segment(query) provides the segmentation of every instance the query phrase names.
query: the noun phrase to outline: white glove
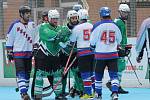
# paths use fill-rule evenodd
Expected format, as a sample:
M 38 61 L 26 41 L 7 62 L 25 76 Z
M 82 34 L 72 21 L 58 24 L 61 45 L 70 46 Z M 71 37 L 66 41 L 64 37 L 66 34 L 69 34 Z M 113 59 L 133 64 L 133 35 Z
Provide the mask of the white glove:
M 59 44 L 62 48 L 66 48 L 67 46 L 67 44 L 62 42 L 59 42 Z

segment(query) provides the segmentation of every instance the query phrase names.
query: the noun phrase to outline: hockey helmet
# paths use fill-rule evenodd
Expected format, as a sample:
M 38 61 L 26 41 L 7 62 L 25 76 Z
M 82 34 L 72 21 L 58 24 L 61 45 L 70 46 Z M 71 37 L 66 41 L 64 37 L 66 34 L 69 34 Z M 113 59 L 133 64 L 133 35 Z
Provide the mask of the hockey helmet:
M 21 17 L 23 17 L 26 12 L 31 12 L 31 8 L 29 6 L 23 5 L 25 6 L 21 6 L 19 9 L 20 18 Z
M 58 18 L 59 20 L 60 16 L 59 12 L 55 9 L 56 10 L 49 10 L 48 15 L 49 20 L 51 20 L 53 18 Z
M 78 12 L 80 9 L 84 9 L 83 8 L 81 4 L 77 4 L 73 5 L 73 8 L 72 9 Z
M 88 11 L 85 9 L 80 9 L 78 12 L 79 18 L 80 20 L 84 19 L 88 19 L 89 17 Z
M 110 8 L 108 7 L 101 7 L 99 13 L 101 17 L 103 17 L 110 16 L 111 12 Z
M 67 14 L 67 18 L 70 19 L 72 17 L 77 16 L 78 18 L 78 13 L 74 10 L 69 10 Z
M 130 12 L 130 9 L 128 5 L 126 4 L 120 4 L 119 9 L 117 10 L 125 12 Z

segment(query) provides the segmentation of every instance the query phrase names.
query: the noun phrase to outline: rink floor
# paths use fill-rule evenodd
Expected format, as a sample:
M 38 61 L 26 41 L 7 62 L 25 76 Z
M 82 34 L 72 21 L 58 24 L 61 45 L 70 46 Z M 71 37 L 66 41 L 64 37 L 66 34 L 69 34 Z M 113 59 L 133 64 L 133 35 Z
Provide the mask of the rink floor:
M 126 88 L 124 89 L 129 91 L 129 94 L 125 94 L 119 95 L 119 100 L 150 100 L 150 88 Z M 16 93 L 15 91 L 15 87 L 0 87 L 0 100 L 21 100 L 19 93 L 20 92 Z M 110 100 L 110 94 L 111 94 L 109 90 L 107 88 L 103 88 L 103 100 Z M 55 96 L 53 93 L 50 97 L 43 98 L 43 100 L 54 100 Z M 68 100 L 79 100 L 79 97 L 74 98 L 74 99 L 70 97 L 68 97 Z M 30 94 L 30 91 L 29 92 Z

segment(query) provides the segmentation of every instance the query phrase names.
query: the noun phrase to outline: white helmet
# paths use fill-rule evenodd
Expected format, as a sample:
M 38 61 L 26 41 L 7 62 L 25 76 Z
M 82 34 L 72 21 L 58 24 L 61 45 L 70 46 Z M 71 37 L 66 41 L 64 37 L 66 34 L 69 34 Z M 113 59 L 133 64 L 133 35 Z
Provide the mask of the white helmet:
M 76 11 L 80 11 L 78 10 L 83 9 L 82 5 L 78 4 L 73 5 L 73 8 L 72 9 Z
M 56 10 L 49 10 L 48 15 L 49 20 L 52 18 L 60 18 L 60 16 L 59 12 L 55 9 Z
M 67 18 L 70 19 L 72 17 L 77 16 L 78 18 L 78 13 L 74 10 L 69 10 L 67 14 Z
M 128 5 L 126 4 L 120 4 L 118 11 L 119 9 L 119 11 L 130 12 L 130 9 Z
M 89 18 L 88 11 L 85 9 L 80 9 L 78 12 L 79 18 L 80 20 L 84 19 L 88 19 Z

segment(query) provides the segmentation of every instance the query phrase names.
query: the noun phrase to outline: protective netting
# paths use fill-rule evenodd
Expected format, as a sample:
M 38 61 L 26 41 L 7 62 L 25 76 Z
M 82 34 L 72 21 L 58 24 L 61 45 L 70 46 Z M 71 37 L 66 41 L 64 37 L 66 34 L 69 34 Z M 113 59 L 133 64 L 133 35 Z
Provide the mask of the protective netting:
M 89 9 L 90 19 L 93 23 L 99 20 L 99 15 L 98 11 L 100 7 L 105 6 L 107 6 L 111 8 L 112 12 L 112 17 L 113 19 L 117 17 L 118 17 L 118 7 L 120 3 L 126 3 L 130 6 L 131 10 L 129 18 L 127 22 L 127 32 L 128 36 L 136 36 L 137 32 L 139 29 L 139 27 L 144 19 L 148 17 L 149 17 L 150 9 L 150 0 L 0 0 L 0 38 L 3 39 L 5 38 L 7 31 L 9 26 L 12 21 L 19 18 L 18 10 L 20 6 L 25 4 L 29 5 L 32 9 L 32 18 L 37 24 L 40 22 L 41 18 L 41 13 L 43 10 L 58 9 L 58 12 L 59 10 L 61 16 L 60 23 L 61 24 L 65 23 L 66 22 L 66 18 L 67 12 L 68 10 L 72 9 L 72 5 L 76 4 L 80 4 L 84 6 L 82 7 Z

